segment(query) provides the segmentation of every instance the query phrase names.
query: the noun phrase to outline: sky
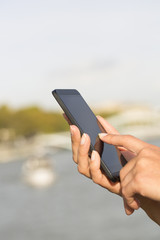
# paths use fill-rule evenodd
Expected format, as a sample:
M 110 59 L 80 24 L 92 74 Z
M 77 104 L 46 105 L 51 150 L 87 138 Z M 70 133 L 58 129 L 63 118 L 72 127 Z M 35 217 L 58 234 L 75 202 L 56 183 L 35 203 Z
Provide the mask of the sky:
M 26 0 L 28 1 L 20 0 L 0 0 L 0 104 L 7 104 L 14 107 L 21 107 L 29 105 L 38 105 L 47 109 L 54 109 L 58 107 L 50 92 L 56 88 L 74 88 L 80 91 L 83 96 L 90 105 L 95 105 L 113 102 L 131 102 L 142 103 L 160 107 L 160 0 L 88 0 Z

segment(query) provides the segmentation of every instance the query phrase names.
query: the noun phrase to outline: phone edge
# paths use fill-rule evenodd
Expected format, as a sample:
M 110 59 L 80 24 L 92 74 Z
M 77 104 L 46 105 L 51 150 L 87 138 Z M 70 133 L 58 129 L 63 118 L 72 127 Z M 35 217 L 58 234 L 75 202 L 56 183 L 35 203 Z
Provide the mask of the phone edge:
M 60 98 L 57 93 L 57 90 L 63 92 L 61 91 L 65 91 L 65 89 L 56 89 L 52 91 L 52 95 L 53 95 L 60 106 L 67 116 L 71 122 L 71 123 L 75 125 L 79 128 L 81 135 L 84 133 L 83 131 L 77 122 L 76 122 L 72 116 L 72 114 L 70 112 L 63 103 L 63 102 Z M 117 173 L 119 172 L 113 173 L 111 173 L 111 172 L 107 167 L 102 158 L 100 156 L 101 163 L 100 163 L 102 168 L 109 179 L 110 180 L 113 182 L 115 182 L 119 181 L 119 177 Z M 81 95 L 76 89 L 68 89 L 66 90 L 70 90 L 74 91 L 73 90 L 80 95 Z M 93 145 L 91 143 L 90 148 L 91 153 L 94 149 Z M 69 116 L 66 114 L 66 110 L 68 112 Z M 84 98 L 82 96 L 80 97 Z M 85 99 L 84 101 L 86 102 Z M 87 102 L 86 104 L 88 105 Z

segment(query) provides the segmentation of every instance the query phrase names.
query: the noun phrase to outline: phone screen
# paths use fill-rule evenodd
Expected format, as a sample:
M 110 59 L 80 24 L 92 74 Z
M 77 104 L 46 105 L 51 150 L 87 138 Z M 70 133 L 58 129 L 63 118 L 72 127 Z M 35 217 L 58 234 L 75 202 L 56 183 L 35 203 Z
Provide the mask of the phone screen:
M 111 173 L 117 175 L 122 167 L 122 165 L 121 158 L 118 158 L 116 148 L 112 145 L 111 145 L 104 143 L 98 138 L 98 134 L 103 131 L 100 129 L 100 125 L 96 117 L 88 105 L 79 93 L 76 90 L 77 94 L 60 94 L 59 96 L 62 102 L 67 110 L 66 114 L 73 124 L 77 125 L 82 133 L 86 133 L 90 136 L 92 149 L 94 149 L 98 151 L 101 157 L 101 161 L 105 164 Z

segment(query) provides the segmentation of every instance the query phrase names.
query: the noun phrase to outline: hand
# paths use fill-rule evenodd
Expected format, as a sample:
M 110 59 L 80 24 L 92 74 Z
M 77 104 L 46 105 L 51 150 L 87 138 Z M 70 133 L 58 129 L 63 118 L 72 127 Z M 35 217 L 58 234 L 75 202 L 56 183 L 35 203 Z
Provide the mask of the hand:
M 106 188 L 110 191 L 121 196 L 121 187 L 120 183 L 113 183 L 107 179 L 107 177 L 101 172 L 100 167 L 100 159 L 98 153 L 94 152 L 92 157 L 93 161 L 88 157 L 88 153 L 90 144 L 90 139 L 88 135 L 86 133 L 83 137 L 83 141 L 82 142 L 81 136 L 79 130 L 76 126 L 71 125 L 71 124 L 65 115 L 64 116 L 65 118 L 71 126 L 72 151 L 73 155 L 73 160 L 77 163 L 79 172 L 86 176 L 90 178 L 96 183 Z M 159 224 L 160 224 L 160 203 L 154 200 L 152 200 L 148 198 L 140 196 L 138 196 L 138 200 L 140 201 L 141 207 L 148 215 L 151 219 Z M 105 120 L 101 117 L 99 116 L 97 117 L 99 121 L 108 134 L 113 134 L 117 135 L 119 134 L 116 129 L 115 129 Z M 122 144 L 118 145 L 118 149 L 123 150 L 123 154 L 128 161 L 136 156 L 136 154 L 132 152 L 126 150 L 125 144 L 120 143 Z M 126 204 L 126 201 L 124 201 L 125 210 L 128 215 L 132 214 L 134 211 L 134 209 L 130 207 Z M 137 198 L 133 200 L 135 200 L 137 205 L 136 208 L 140 207 L 139 206 L 137 202 Z M 112 135 L 107 135 L 108 140 L 109 142 L 109 137 Z M 137 139 L 137 143 L 142 141 Z M 126 165 L 126 166 L 130 163 L 127 163 Z M 156 147 L 152 145 L 153 147 L 158 148 Z M 148 144 L 146 144 L 147 148 Z M 79 143 L 81 142 L 82 144 Z
M 112 144 L 116 146 L 121 146 L 136 154 L 136 156 L 131 160 L 122 168 L 120 172 L 121 188 L 122 196 L 126 205 L 125 207 L 126 213 L 130 214 L 127 208 L 129 207 L 134 210 L 139 208 L 140 204 L 142 204 L 142 207 L 152 219 L 158 223 L 160 223 L 160 148 L 156 146 L 146 143 L 132 136 L 108 135 L 104 137 L 104 134 L 100 136 L 100 139 L 109 144 Z

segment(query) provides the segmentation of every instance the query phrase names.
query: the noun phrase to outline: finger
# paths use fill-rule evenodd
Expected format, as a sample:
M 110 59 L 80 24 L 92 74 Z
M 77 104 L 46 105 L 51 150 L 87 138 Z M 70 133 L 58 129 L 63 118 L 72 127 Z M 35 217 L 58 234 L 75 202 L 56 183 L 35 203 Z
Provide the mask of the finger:
M 142 141 L 141 140 L 134 137 L 130 135 L 107 135 L 103 133 L 100 133 L 99 136 L 101 140 L 109 144 L 111 144 L 115 146 L 121 146 L 134 153 L 138 154 L 141 150 L 149 145 L 149 144 Z
M 108 134 L 119 134 L 117 130 L 103 118 L 101 116 L 97 116 L 97 118 L 100 123 L 104 129 Z
M 124 199 L 124 200 L 129 207 L 135 210 L 139 209 L 140 206 L 140 202 L 137 200 L 135 196 L 137 193 L 134 181 L 131 180 L 127 185 L 123 186 L 122 187 L 121 192 L 122 190 L 122 195 Z
M 72 153 L 74 162 L 78 163 L 76 162 L 78 161 L 77 158 L 78 154 L 78 150 L 81 138 L 81 135 L 79 129 L 74 125 L 70 125 L 71 138 L 72 146 Z
M 78 171 L 82 174 L 88 177 L 91 177 L 89 167 L 89 159 L 88 154 L 90 147 L 90 139 L 88 135 L 84 133 L 82 136 L 78 151 L 78 162 L 77 160 L 78 166 Z
M 90 171 L 92 180 L 97 184 L 101 185 L 102 187 L 106 188 L 110 191 L 119 195 L 120 195 L 120 183 L 118 182 L 114 183 L 109 180 L 102 172 L 100 168 L 100 157 L 97 151 L 92 151 L 91 159 L 90 164 Z
M 102 127 L 102 130 L 101 127 L 100 128 L 102 132 L 107 132 L 109 134 L 114 134 L 119 135 L 119 132 L 110 124 L 103 118 L 101 116 L 97 116 L 98 121 Z M 121 151 L 125 151 L 127 150 L 123 147 L 119 147 L 118 145 L 118 149 Z M 130 158 L 128 155 L 127 159 Z M 103 131 L 104 128 L 105 131 Z
M 123 198 L 124 208 L 127 215 L 131 215 L 134 211 L 134 209 L 130 208 L 127 204 L 125 200 Z
M 138 209 L 140 207 L 140 203 L 138 199 L 136 198 L 137 190 L 137 186 L 134 180 L 135 178 L 135 166 L 137 161 L 137 157 L 135 158 L 125 165 L 125 167 L 121 169 L 120 174 L 121 185 L 121 189 L 122 195 L 126 202 L 128 206 L 134 209 Z

